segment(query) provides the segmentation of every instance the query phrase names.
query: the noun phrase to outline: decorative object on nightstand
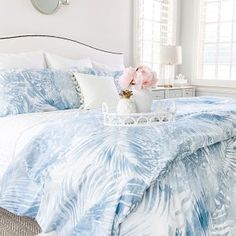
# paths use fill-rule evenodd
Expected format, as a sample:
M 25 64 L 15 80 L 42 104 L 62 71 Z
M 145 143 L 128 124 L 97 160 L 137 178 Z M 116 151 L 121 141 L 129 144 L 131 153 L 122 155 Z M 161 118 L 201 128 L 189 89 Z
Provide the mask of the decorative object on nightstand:
M 163 87 L 173 87 L 174 78 L 171 74 L 171 69 L 174 65 L 178 65 L 182 64 L 182 48 L 183 47 L 179 46 L 164 45 L 160 47 L 160 64 L 166 66 L 167 68 L 168 73 L 164 75 L 164 83 Z
M 174 86 L 179 87 L 184 87 L 188 86 L 188 81 L 189 80 L 185 79 L 185 76 L 181 74 L 180 74 L 178 75 L 177 75 L 175 80 L 174 81 Z
M 120 92 L 120 98 L 119 102 L 117 106 L 117 113 L 120 114 L 125 114 L 136 113 L 136 106 L 134 102 L 131 98 L 133 94 L 132 91 L 127 90 Z
M 145 66 L 140 66 L 136 68 L 137 69 L 131 67 L 126 69 L 122 78 L 120 78 L 120 85 L 122 89 L 128 90 L 132 90 L 133 94 L 133 99 L 136 105 L 137 112 L 143 113 L 144 112 L 150 112 L 151 107 L 152 103 L 152 95 L 151 88 L 155 85 L 157 84 L 157 77 L 155 72 L 154 72 L 149 68 Z

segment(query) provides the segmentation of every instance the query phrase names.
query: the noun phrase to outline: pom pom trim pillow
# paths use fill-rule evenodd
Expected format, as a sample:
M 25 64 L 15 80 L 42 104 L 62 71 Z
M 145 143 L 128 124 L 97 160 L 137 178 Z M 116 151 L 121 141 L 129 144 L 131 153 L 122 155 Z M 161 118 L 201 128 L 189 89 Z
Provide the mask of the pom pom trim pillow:
M 31 70 L 13 71 L 15 70 L 7 71 L 0 71 L 0 117 L 11 115 L 27 113 L 51 111 L 68 109 L 79 108 L 80 104 L 80 99 L 78 94 L 76 90 L 70 74 L 62 71 L 55 71 L 46 69 L 44 70 Z
M 94 109 L 101 108 L 103 102 L 106 102 L 109 107 L 114 109 L 117 105 L 119 100 L 119 96 L 113 79 L 112 77 L 91 75 L 78 73 L 74 73 L 74 75 L 78 83 L 81 93 L 81 95 L 82 105 L 84 109 Z

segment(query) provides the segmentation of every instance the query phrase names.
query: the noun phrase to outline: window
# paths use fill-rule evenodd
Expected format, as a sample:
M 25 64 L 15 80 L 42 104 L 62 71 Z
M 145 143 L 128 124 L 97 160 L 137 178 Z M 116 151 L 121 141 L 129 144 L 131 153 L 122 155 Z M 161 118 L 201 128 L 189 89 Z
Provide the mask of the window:
M 200 0 L 199 22 L 200 26 L 198 39 L 197 56 L 197 62 L 196 79 L 199 80 L 208 81 L 209 86 L 211 84 L 211 80 L 216 86 L 218 81 L 222 83 L 227 84 L 227 82 L 231 82 L 236 81 L 236 0 Z
M 159 66 L 159 57 L 160 45 L 176 44 L 175 43 L 176 27 L 174 23 L 177 21 L 175 20 L 176 14 L 176 5 L 174 4 L 176 0 L 136 0 L 135 17 L 136 25 L 137 27 L 135 31 L 135 41 L 136 43 L 134 48 L 135 54 L 135 64 L 143 64 L 148 66 L 157 72 L 160 78 L 163 76 L 164 72 L 163 66 Z

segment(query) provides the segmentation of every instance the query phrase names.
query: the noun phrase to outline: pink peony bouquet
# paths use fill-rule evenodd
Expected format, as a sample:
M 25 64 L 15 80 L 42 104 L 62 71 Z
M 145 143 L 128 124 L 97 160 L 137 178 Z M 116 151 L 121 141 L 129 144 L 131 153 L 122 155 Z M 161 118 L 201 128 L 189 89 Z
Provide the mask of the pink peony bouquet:
M 136 69 L 131 67 L 125 69 L 123 77 L 120 78 L 120 84 L 121 88 L 125 90 L 134 88 L 140 90 L 145 89 L 149 89 L 157 84 L 158 81 L 156 73 L 146 66 L 138 66 Z

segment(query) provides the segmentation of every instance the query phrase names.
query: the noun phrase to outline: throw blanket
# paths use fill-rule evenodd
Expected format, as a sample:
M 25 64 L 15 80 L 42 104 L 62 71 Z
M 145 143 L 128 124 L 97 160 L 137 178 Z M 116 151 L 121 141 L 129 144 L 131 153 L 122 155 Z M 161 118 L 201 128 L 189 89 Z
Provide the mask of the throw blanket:
M 156 215 L 156 235 L 224 235 L 232 233 L 232 224 L 236 218 L 234 212 L 236 208 L 235 199 L 236 165 L 236 101 L 216 98 L 177 99 L 178 116 L 176 122 L 149 127 L 104 127 L 101 112 L 93 111 L 73 114 L 45 122 L 33 127 L 20 138 L 16 146 L 14 160 L 0 181 L 0 206 L 16 214 L 36 218 L 45 233 L 55 231 L 61 236 L 88 235 L 155 235 L 144 227 L 143 215 L 150 216 Z M 131 224 L 124 224 L 133 218 L 137 221 Z

